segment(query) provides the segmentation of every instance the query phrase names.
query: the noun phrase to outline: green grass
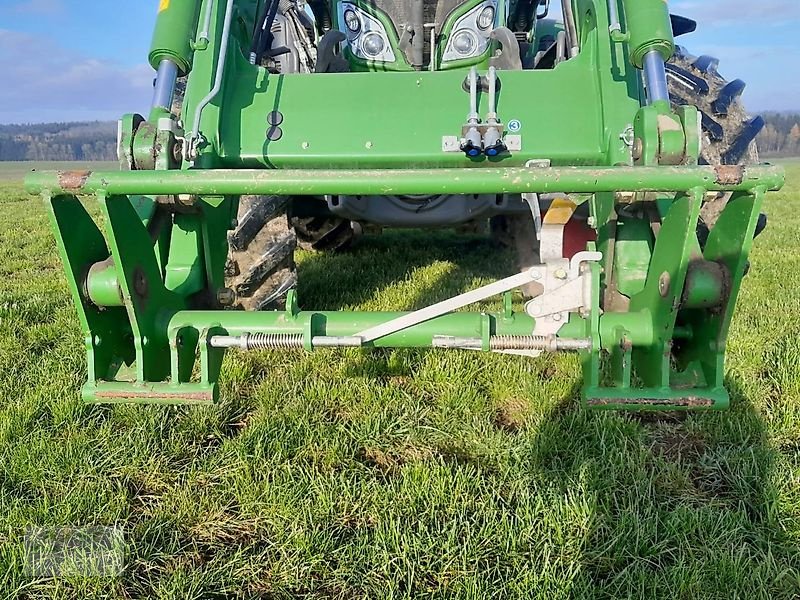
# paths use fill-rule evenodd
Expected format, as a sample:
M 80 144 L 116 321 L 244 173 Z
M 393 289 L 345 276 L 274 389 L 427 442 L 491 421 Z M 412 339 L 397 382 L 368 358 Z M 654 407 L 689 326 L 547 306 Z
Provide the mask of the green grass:
M 0 191 L 0 597 L 327 598 L 797 598 L 800 589 L 800 163 L 787 164 L 791 185 L 767 201 L 772 224 L 758 240 L 729 342 L 728 385 L 734 398 L 731 412 L 654 420 L 631 415 L 583 412 L 576 401 L 580 377 L 576 357 L 563 355 L 527 360 L 465 352 L 341 350 L 230 355 L 225 364 L 221 405 L 208 409 L 84 406 L 78 396 L 85 374 L 82 342 L 42 205 L 11 185 Z M 489 245 L 441 233 L 369 237 L 349 255 L 300 257 L 301 304 L 316 308 L 362 307 L 372 309 L 420 306 L 510 271 L 511 256 L 498 257 Z M 22 574 L 23 538 L 26 526 L 121 525 L 127 542 L 126 571 L 117 579 L 34 580 Z

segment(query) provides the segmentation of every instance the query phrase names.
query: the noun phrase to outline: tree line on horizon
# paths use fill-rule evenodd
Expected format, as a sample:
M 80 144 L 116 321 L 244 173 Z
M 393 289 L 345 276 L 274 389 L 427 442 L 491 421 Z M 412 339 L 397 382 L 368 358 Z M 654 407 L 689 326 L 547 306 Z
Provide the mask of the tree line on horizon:
M 81 123 L 59 123 L 0 125 L 0 161 L 117 161 L 117 122 L 96 122 Z
M 117 161 L 116 143 L 117 123 L 96 121 L 81 123 L 59 123 L 0 125 L 0 161 Z M 794 113 L 764 113 L 765 127 L 757 138 L 760 155 L 766 158 L 800 156 L 800 112 Z
M 757 141 L 760 156 L 767 157 L 791 157 L 800 156 L 800 113 L 766 113 L 762 115 L 767 125 L 758 136 Z

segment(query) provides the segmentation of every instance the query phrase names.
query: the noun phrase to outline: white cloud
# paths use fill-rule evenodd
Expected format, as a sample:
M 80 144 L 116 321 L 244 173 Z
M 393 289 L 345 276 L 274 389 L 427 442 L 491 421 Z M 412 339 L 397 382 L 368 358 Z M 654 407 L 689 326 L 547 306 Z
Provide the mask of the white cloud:
M 110 61 L 89 58 L 56 46 L 54 40 L 43 40 L 32 35 L 0 29 L 0 71 L 3 75 L 3 84 L 0 88 L 0 123 L 54 120 L 72 120 L 117 118 L 127 112 L 141 112 L 147 109 L 152 89 L 153 73 L 149 65 L 123 66 Z

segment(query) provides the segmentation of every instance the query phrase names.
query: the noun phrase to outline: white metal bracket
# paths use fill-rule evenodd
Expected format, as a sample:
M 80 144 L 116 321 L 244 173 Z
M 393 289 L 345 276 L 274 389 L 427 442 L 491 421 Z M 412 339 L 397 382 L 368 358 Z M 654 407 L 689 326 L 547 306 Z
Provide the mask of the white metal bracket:
M 451 298 L 407 314 L 356 334 L 365 343 L 381 338 L 454 311 L 469 305 L 523 286 L 539 279 L 542 272 L 538 266 L 526 271 Z

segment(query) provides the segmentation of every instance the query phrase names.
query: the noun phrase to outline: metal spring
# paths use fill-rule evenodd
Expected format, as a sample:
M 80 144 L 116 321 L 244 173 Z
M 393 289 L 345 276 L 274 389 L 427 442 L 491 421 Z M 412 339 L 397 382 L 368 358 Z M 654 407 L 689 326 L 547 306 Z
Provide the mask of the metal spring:
M 553 339 L 547 336 L 493 336 L 490 340 L 490 346 L 492 350 L 550 350 L 553 343 Z
M 276 334 L 252 333 L 247 336 L 246 344 L 248 350 L 255 349 L 282 349 L 303 348 L 303 334 Z

